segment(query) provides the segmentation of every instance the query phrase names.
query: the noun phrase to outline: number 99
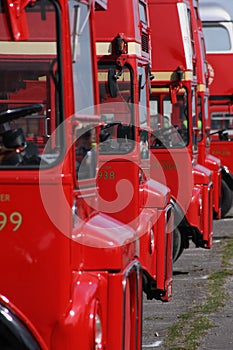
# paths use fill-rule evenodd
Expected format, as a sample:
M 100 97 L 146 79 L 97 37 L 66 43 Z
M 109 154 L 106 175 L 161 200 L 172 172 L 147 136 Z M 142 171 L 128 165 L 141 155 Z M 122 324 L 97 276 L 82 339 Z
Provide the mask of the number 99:
M 9 222 L 15 226 L 12 229 L 12 231 L 17 231 L 21 225 L 22 223 L 22 215 L 18 212 L 13 212 L 7 217 L 6 213 L 2 212 L 0 212 L 0 231 L 3 230 L 6 225 L 8 221 L 11 221 Z

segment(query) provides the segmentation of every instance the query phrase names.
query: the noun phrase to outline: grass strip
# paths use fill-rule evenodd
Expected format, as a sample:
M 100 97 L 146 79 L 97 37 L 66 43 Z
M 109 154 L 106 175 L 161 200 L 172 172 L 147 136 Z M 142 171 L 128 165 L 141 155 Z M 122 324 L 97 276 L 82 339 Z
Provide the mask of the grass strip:
M 225 284 L 228 278 L 233 276 L 233 266 L 232 262 L 233 258 L 233 238 L 229 238 L 223 243 L 225 243 L 221 249 L 221 267 L 219 270 L 215 271 L 209 275 L 207 289 L 208 291 L 208 295 L 204 302 L 200 305 L 193 304 L 188 312 L 179 316 L 177 323 L 171 326 L 168 330 L 168 334 L 164 342 L 166 349 L 171 350 L 196 350 L 200 343 L 201 338 L 207 333 L 209 329 L 216 326 L 209 320 L 208 315 L 218 312 L 224 306 L 228 296 L 228 294 L 224 287 Z

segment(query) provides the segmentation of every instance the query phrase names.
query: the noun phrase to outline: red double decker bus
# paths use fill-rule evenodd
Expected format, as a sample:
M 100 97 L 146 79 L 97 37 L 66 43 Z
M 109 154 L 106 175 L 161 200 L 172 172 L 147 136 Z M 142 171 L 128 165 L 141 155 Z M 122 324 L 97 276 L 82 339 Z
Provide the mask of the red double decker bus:
M 223 182 L 223 194 L 227 200 L 224 206 L 224 212 L 227 213 L 231 207 L 232 203 L 233 178 L 232 155 L 233 150 L 232 135 L 233 122 L 232 115 L 232 74 L 231 63 L 233 55 L 233 36 L 232 38 L 233 13 L 231 4 L 228 0 L 210 2 L 205 0 L 199 0 L 199 5 L 206 46 L 207 58 L 209 69 L 209 93 L 210 91 L 209 104 L 210 112 L 209 121 L 211 129 L 211 135 L 210 150 L 212 154 L 220 159 L 223 167 L 222 172 Z
M 96 13 L 96 41 L 100 111 L 103 124 L 100 139 L 100 160 L 98 174 L 99 193 L 102 199 L 99 209 L 103 211 L 132 228 L 138 235 L 138 256 L 143 269 L 143 289 L 149 299 L 170 300 L 172 293 L 172 256 L 173 206 L 170 202 L 170 189 L 165 185 L 157 181 L 157 176 L 150 177 L 150 166 L 149 133 L 150 129 L 149 106 L 150 54 L 150 27 L 147 4 L 146 0 L 120 0 L 109 2 L 108 11 Z
M 1 73 L 0 94 L 0 189 L 0 239 L 2 250 L 0 261 L 1 265 L 0 298 L 0 349 L 48 350 L 81 349 L 85 350 L 104 349 L 141 349 L 142 265 L 138 257 L 137 234 L 133 228 L 98 210 L 96 172 L 98 165 L 98 144 L 100 132 L 100 118 L 96 113 L 96 70 L 94 24 L 94 10 L 107 9 L 107 1 L 65 0 L 52 0 L 17 2 L 2 0 L 0 4 L 0 69 Z
M 160 181 L 165 177 L 166 183 L 170 189 L 175 208 L 175 221 L 177 228 L 177 234 L 180 238 L 180 249 L 177 254 L 178 258 L 184 248 L 188 248 L 190 239 L 195 243 L 197 247 L 210 248 L 212 244 L 213 192 L 212 171 L 203 164 L 199 163 L 198 156 L 198 147 L 199 129 L 196 120 L 196 107 L 198 83 L 197 78 L 197 68 L 194 61 L 194 55 L 195 45 L 192 28 L 191 5 L 189 1 L 161 1 L 149 0 L 149 8 L 152 36 L 152 72 L 150 105 L 151 109 L 151 117 L 154 125 L 153 136 L 151 142 L 151 150 L 156 160 L 152 166 L 152 172 L 161 176 Z

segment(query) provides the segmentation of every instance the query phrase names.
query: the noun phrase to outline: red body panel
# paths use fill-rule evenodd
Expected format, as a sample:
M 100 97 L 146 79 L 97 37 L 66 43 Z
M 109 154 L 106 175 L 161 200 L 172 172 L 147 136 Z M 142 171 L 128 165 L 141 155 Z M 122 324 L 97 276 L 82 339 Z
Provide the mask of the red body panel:
M 212 140 L 210 146 L 210 148 L 212 155 L 221 159 L 223 165 L 227 166 L 231 173 L 233 173 L 232 159 L 233 155 L 233 143 L 228 141 L 216 141 Z
M 141 35 L 140 31 L 139 20 L 138 3 L 135 1 L 120 1 L 120 5 L 118 1 L 109 1 L 108 7 L 108 11 L 104 12 L 100 12 L 96 14 L 97 42 L 111 42 L 115 38 L 118 33 L 122 33 L 126 36 L 128 41 L 135 41 L 141 44 Z M 104 22 L 108 26 L 108 30 L 106 30 L 106 26 L 102 26 Z M 131 21 L 127 14 L 131 13 Z M 120 8 L 121 16 L 119 16 L 119 10 Z
M 231 35 L 232 29 L 232 15 L 230 3 L 227 1 L 216 1 L 213 3 L 209 3 L 205 1 L 199 0 L 199 5 L 204 33 L 206 28 L 213 28 L 219 37 L 216 43 L 220 44 L 214 48 L 209 41 L 214 36 L 211 36 L 211 32 L 206 36 L 207 50 L 207 60 L 209 68 L 209 88 L 210 96 L 209 105 L 210 109 L 209 124 L 212 130 L 213 136 L 211 136 L 210 151 L 212 155 L 219 158 L 223 166 L 227 166 L 232 174 L 233 168 L 232 163 L 228 157 L 231 153 L 232 145 L 232 92 L 233 94 L 232 81 L 233 75 L 231 67 L 232 63 L 232 39 Z M 222 130 L 227 129 L 228 133 L 228 137 L 221 137 L 221 132 L 218 136 L 218 130 Z M 227 37 L 227 42 L 224 43 L 224 37 Z M 221 42 L 225 44 L 221 47 Z M 229 48 L 224 45 L 229 45 Z
M 211 98 L 210 103 L 210 115 L 217 112 L 221 115 L 227 113 L 231 114 L 232 108 L 231 100 L 232 92 L 232 78 L 231 69 L 222 69 L 222 67 L 230 67 L 232 60 L 232 54 L 211 53 L 207 53 L 207 59 L 209 64 L 211 68 L 211 73 L 212 73 L 210 82 L 211 82 L 209 89 Z M 213 135 L 211 139 L 210 147 L 210 151 L 213 156 L 218 157 L 221 161 L 223 166 L 227 166 L 232 174 L 233 172 L 233 168 L 230 154 L 232 153 L 232 149 L 233 147 L 231 137 L 231 125 L 229 125 L 229 140 L 224 141 L 224 140 L 220 141 L 218 135 Z M 226 128 L 225 122 L 223 121 L 222 125 L 223 126 L 219 125 L 220 128 Z
M 221 200 L 221 162 L 219 158 L 210 155 L 209 125 L 209 118 L 208 99 L 209 95 L 208 80 L 209 77 L 208 72 L 208 67 L 207 63 L 203 30 L 202 29 L 202 25 L 199 13 L 198 2 L 190 0 L 190 10 L 192 23 L 195 52 L 195 63 L 197 74 L 197 78 L 198 88 L 197 95 L 199 99 L 197 112 L 200 120 L 201 117 L 201 123 L 200 132 L 201 130 L 200 140 L 198 143 L 198 161 L 199 163 L 212 171 L 213 191 L 213 209 L 215 218 L 221 218 L 221 208 L 220 204 Z
M 181 133 L 184 128 L 180 120 L 181 116 L 176 95 L 181 97 L 186 105 L 186 116 L 188 120 L 188 140 L 185 148 L 179 140 L 178 144 L 173 141 L 171 135 L 171 143 L 164 147 L 159 144 L 153 146 L 152 151 L 155 158 L 163 169 L 166 183 L 171 189 L 172 195 L 181 208 L 190 226 L 194 227 L 201 234 L 205 248 L 210 248 L 212 239 L 212 193 L 213 189 L 211 172 L 206 168 L 192 165 L 197 163 L 198 156 L 197 149 L 197 130 L 196 126 L 192 127 L 195 110 L 194 103 L 191 95 L 196 93 L 197 89 L 197 72 L 194 63 L 193 48 L 190 42 L 193 38 L 191 30 L 192 26 L 188 21 L 191 17 L 187 14 L 190 9 L 190 3 L 187 1 L 161 1 L 149 0 L 149 4 L 150 20 L 152 32 L 152 73 L 155 78 L 151 81 L 152 89 L 151 103 L 156 102 L 156 113 L 159 113 L 161 119 L 160 123 L 165 123 L 164 115 L 169 119 L 171 124 L 176 125 L 176 129 L 181 131 L 177 136 L 180 140 Z M 203 220 L 203 216 L 206 212 L 210 213 L 207 224 Z M 166 101 L 171 100 L 171 105 L 170 109 L 166 107 Z M 200 201 L 206 204 L 204 210 L 200 205 Z M 171 163 L 175 165 L 170 165 L 166 168 L 165 163 Z M 186 95 L 186 102 L 182 94 Z M 197 173 L 196 166 L 200 167 Z M 169 157 L 174 159 L 169 161 Z M 185 173 L 185 181 L 183 179 Z
M 98 347 L 106 350 L 141 349 L 142 289 L 142 267 L 138 259 L 137 235 L 135 230 L 108 215 L 99 213 L 96 198 L 97 191 L 95 175 L 83 172 L 85 178 L 79 178 L 80 160 L 76 153 L 80 139 L 78 132 L 88 126 L 98 134 L 99 117 L 86 114 L 78 115 L 80 86 L 87 88 L 75 69 L 75 64 L 81 62 L 75 58 L 83 49 L 77 52 L 71 48 L 70 35 L 73 11 L 81 11 L 80 16 L 85 19 L 83 33 L 89 32 L 84 46 L 90 49 L 85 63 L 90 63 L 89 89 L 87 94 L 97 97 L 96 70 L 94 39 L 94 2 L 84 1 L 69 3 L 62 0 L 55 3 L 44 1 L 42 13 L 39 2 L 35 2 L 33 9 L 27 8 L 26 16 L 22 6 L 18 17 L 14 7 L 3 1 L 10 18 L 5 19 L 5 12 L 0 15 L 1 24 L 0 36 L 5 45 L 0 51 L 2 82 L 0 87 L 1 97 L 1 108 L 0 124 L 1 142 L 9 153 L 9 147 L 4 139 L 6 123 L 11 131 L 8 121 L 9 115 L 18 120 L 18 124 L 26 134 L 24 142 L 14 149 L 14 156 L 21 155 L 31 141 L 42 145 L 38 156 L 41 168 L 36 164 L 19 163 L 15 164 L 4 163 L 5 155 L 0 152 L 0 217 L 1 245 L 4 249 L 0 257 L 1 273 L 0 291 L 9 306 L 28 330 L 40 349 L 53 350 L 76 349 L 91 350 Z M 39 121 L 36 132 L 42 139 L 35 137 L 26 128 L 31 118 Z M 98 9 L 107 7 L 107 0 L 100 0 L 95 2 Z M 33 112 L 33 104 L 42 105 L 39 113 Z M 92 163 L 98 158 L 98 153 L 92 153 Z M 47 139 L 51 140 L 46 152 L 45 144 Z M 29 115 L 23 113 L 25 105 L 29 110 Z M 80 44 L 72 41 L 73 49 Z M 64 120 L 63 129 L 58 130 Z M 6 118 L 5 122 L 1 123 L 1 118 Z M 4 69 L 8 74 L 6 80 Z M 3 94 L 5 88 L 9 93 Z
M 127 127 L 131 125 L 135 126 L 133 140 L 135 141 L 131 150 L 121 154 L 116 151 L 109 155 L 108 151 L 114 148 L 113 143 L 114 137 L 118 143 L 116 125 L 111 137 L 110 144 L 100 157 L 100 164 L 98 180 L 100 198 L 100 210 L 129 225 L 136 230 L 138 237 L 138 256 L 143 268 L 145 278 L 149 279 L 158 290 L 155 297 L 147 288 L 146 292 L 149 299 L 154 297 L 168 301 L 171 297 L 172 281 L 172 265 L 171 258 L 172 246 L 171 227 L 167 222 L 172 219 L 170 200 L 170 190 L 158 182 L 157 176 L 150 178 L 150 164 L 148 156 L 144 160 L 141 151 L 142 143 L 140 137 L 141 131 L 149 129 L 148 107 L 149 103 L 148 76 L 147 70 L 150 62 L 150 30 L 148 18 L 147 1 L 140 2 L 131 0 L 127 1 L 122 0 L 109 2 L 108 12 L 96 13 L 96 32 L 97 56 L 99 68 L 100 104 L 101 115 L 113 116 L 113 122 L 121 121 Z M 112 97 L 108 90 L 103 93 L 104 87 L 109 83 L 103 80 L 103 75 L 107 75 L 108 67 L 121 70 L 117 83 L 122 93 Z M 146 71 L 144 101 L 140 100 L 141 92 L 138 83 L 140 79 L 140 69 Z M 145 109 L 145 119 L 144 124 L 140 122 L 140 107 Z M 122 39 L 125 46 L 121 50 L 116 44 Z M 128 99 L 124 100 L 126 93 L 126 88 L 132 92 Z M 125 81 L 129 79 L 128 85 L 124 88 Z M 103 22 L 108 26 L 108 30 L 104 27 Z M 135 113 L 130 114 L 131 108 Z M 126 78 L 121 78 L 124 73 Z M 121 13 L 118 17 L 119 9 Z
M 150 21 L 152 30 L 151 40 L 152 50 L 152 70 L 156 72 L 157 71 L 165 71 L 169 72 L 174 71 L 177 67 L 181 66 L 187 69 L 187 63 L 183 51 L 184 49 L 182 40 L 177 40 L 178 37 L 181 38 L 181 32 L 178 14 L 177 1 L 171 1 L 167 2 L 163 1 L 149 0 Z M 167 18 L 172 18 L 168 26 Z M 158 19 L 160 20 L 154 20 L 154 18 Z
M 208 63 L 210 66 L 211 72 L 209 88 L 210 88 L 210 94 L 214 96 L 227 96 L 232 95 L 233 90 L 232 89 L 232 84 L 231 84 L 233 76 L 231 69 L 221 69 L 223 63 L 225 67 L 230 67 L 232 62 L 232 56 L 231 54 L 223 53 L 208 53 L 207 51 L 207 57 Z

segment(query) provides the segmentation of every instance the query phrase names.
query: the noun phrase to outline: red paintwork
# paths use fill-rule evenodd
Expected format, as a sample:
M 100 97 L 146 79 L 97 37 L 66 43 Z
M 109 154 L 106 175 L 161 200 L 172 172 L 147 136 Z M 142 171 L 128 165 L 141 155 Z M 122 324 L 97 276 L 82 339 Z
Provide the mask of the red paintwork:
M 172 195 L 181 207 L 189 224 L 197 229 L 205 242 L 204 247 L 210 249 L 212 240 L 212 180 L 211 171 L 204 167 L 199 166 L 197 162 L 198 158 L 198 154 L 192 143 L 193 136 L 196 131 L 192 127 L 192 102 L 190 94 L 188 102 L 189 122 L 189 142 L 186 148 L 160 149 L 153 147 L 152 151 L 160 166 L 164 170 L 166 184 L 172 189 Z M 197 79 L 195 66 L 191 69 L 187 64 L 184 51 L 179 20 L 177 4 L 185 3 L 188 9 L 191 4 L 187 1 L 161 1 L 149 0 L 149 7 L 152 35 L 151 39 L 152 45 L 152 71 L 154 78 L 151 82 L 152 86 L 152 92 L 158 99 L 159 113 L 163 115 L 162 102 L 164 95 L 162 88 L 168 87 L 172 82 L 181 88 L 185 86 L 190 93 L 193 88 L 195 92 L 197 88 Z M 177 83 L 174 79 L 175 72 L 178 68 L 182 68 L 183 74 L 181 82 Z M 167 169 L 162 165 L 166 162 L 169 162 L 167 157 L 172 155 L 174 166 L 169 165 Z M 172 123 L 180 126 L 174 118 L 175 112 L 175 105 L 173 109 Z M 161 90 L 156 93 L 153 89 L 159 86 Z M 210 216 L 205 223 L 206 211 Z M 199 205 L 202 197 L 203 206 Z M 159 78 L 163 72 L 164 78 Z M 177 185 L 181 186 L 178 189 Z
M 201 139 L 198 143 L 198 162 L 212 171 L 213 191 L 213 207 L 215 218 L 221 218 L 221 208 L 220 204 L 221 194 L 221 163 L 220 159 L 211 155 L 210 150 L 209 123 L 208 106 L 207 108 L 209 94 L 208 81 L 209 76 L 208 73 L 208 68 L 205 48 L 203 31 L 198 9 L 198 1 L 190 0 L 190 9 L 193 33 L 195 52 L 195 58 L 194 63 L 196 67 L 198 88 L 197 95 L 201 101 L 201 105 L 197 111 L 198 117 L 201 113 Z
M 231 101 L 232 91 L 232 78 L 231 69 L 222 69 L 222 67 L 230 67 L 232 59 L 232 55 L 227 53 L 223 54 L 219 53 L 214 54 L 210 53 L 207 53 L 207 59 L 209 63 L 213 69 L 214 74 L 213 79 L 209 87 L 211 99 L 210 104 L 210 119 L 212 113 L 216 111 L 226 113 L 232 113 L 232 105 Z M 232 159 L 231 157 L 233 145 L 231 134 L 228 141 L 221 141 L 217 135 L 213 135 L 211 138 L 210 147 L 210 151 L 213 156 L 218 157 L 221 161 L 223 166 L 227 166 L 231 173 L 233 173 Z M 215 95 L 217 100 L 221 96 L 225 96 L 225 99 L 221 99 L 221 102 L 213 99 Z M 222 127 L 225 128 L 225 125 Z
M 186 67 L 186 62 L 185 57 L 183 53 L 183 45 L 182 41 L 176 39 L 181 36 L 179 20 L 176 9 L 177 1 L 175 0 L 168 1 L 152 0 L 148 0 L 149 5 L 150 19 L 152 34 L 151 38 L 152 44 L 152 71 L 173 71 L 179 66 Z M 169 28 L 168 25 L 167 18 L 173 18 L 169 23 Z M 160 19 L 156 21 L 152 18 Z M 155 45 L 157 39 L 157 46 Z M 166 45 L 169 43 L 169 46 Z M 159 40 L 159 47 L 158 45 Z
M 43 350 L 58 350 L 71 349 L 90 350 L 94 349 L 95 316 L 97 312 L 102 323 L 103 336 L 102 349 L 119 350 L 125 344 L 129 344 L 126 348 L 141 349 L 141 340 L 142 268 L 137 258 L 136 235 L 135 230 L 109 216 L 99 213 L 95 207 L 96 201 L 96 192 L 95 179 L 76 181 L 75 172 L 74 150 L 72 144 L 72 127 L 77 124 L 69 120 L 64 129 L 67 151 L 62 162 L 46 169 L 1 168 L 1 189 L 0 200 L 1 210 L 8 218 L 7 224 L 1 228 L 0 243 L 4 248 L 0 258 L 1 273 L 0 290 L 1 294 L 8 299 L 17 314 L 30 330 Z M 68 119 L 74 112 L 74 99 L 68 6 L 67 1 L 60 0 L 58 3 L 61 11 L 62 49 L 64 53 L 62 60 L 62 88 L 64 92 L 63 108 L 64 118 Z M 16 98 L 13 93 L 10 97 L 15 105 L 21 99 L 24 104 L 31 99 L 36 102 L 42 99 L 44 104 L 51 109 L 50 117 L 54 119 L 55 91 L 47 89 L 48 96 L 38 93 L 43 82 L 38 84 L 27 81 L 26 90 Z M 26 28 L 24 13 L 20 18 L 20 24 L 11 9 L 9 23 L 2 13 L 0 36 L 14 44 L 16 39 L 20 41 L 26 36 L 22 27 Z M 91 45 L 94 38 L 94 4 L 90 7 Z M 14 212 L 20 212 L 23 222 L 15 232 Z M 38 66 L 47 63 L 47 57 L 41 57 L 39 53 L 29 58 L 38 62 Z M 78 221 L 73 224 L 74 219 L 71 208 L 75 202 L 78 210 Z M 37 34 L 37 21 L 34 17 L 33 33 L 28 34 L 28 41 Z M 47 32 L 47 40 L 52 40 L 55 33 Z M 106 7 L 107 1 L 98 1 L 102 6 Z M 83 115 L 83 121 L 88 120 L 88 116 Z M 96 79 L 92 79 L 94 88 Z M 55 129 L 55 122 L 50 124 Z M 93 45 L 92 52 L 96 53 Z M 18 54 L 18 61 L 22 57 Z M 96 72 L 95 66 L 92 73 Z M 83 1 L 88 5 L 89 1 Z M 4 61 L 2 54 L 0 59 Z
M 138 102 L 140 104 L 138 84 L 139 79 L 138 66 L 148 67 L 150 56 L 149 35 L 150 31 L 149 22 L 147 25 L 140 20 L 138 2 L 133 0 L 128 1 L 121 0 L 109 2 L 108 12 L 96 13 L 96 22 L 97 44 L 112 43 L 108 52 L 98 54 L 98 63 L 126 65 L 131 67 L 133 74 L 133 85 L 134 91 L 133 100 L 135 133 L 135 149 L 123 155 L 118 154 L 110 155 L 101 155 L 100 161 L 102 164 L 99 170 L 99 193 L 103 201 L 99 208 L 105 212 L 111 211 L 110 215 L 135 229 L 139 238 L 138 242 L 139 246 L 138 255 L 145 274 L 156 284 L 158 292 L 162 292 L 162 300 L 167 300 L 171 299 L 172 281 L 172 250 L 171 227 L 166 225 L 167 216 L 170 216 L 171 208 L 169 204 L 170 198 L 170 189 L 156 181 L 157 177 L 150 179 L 149 170 L 150 166 L 149 159 L 141 159 L 140 152 L 140 127 Z M 116 108 L 115 120 L 122 120 L 127 124 L 131 123 L 128 118 L 129 108 L 120 95 L 113 99 L 108 95 L 100 106 L 102 115 L 111 113 L 108 103 L 124 102 Z M 118 54 L 114 51 L 114 39 L 120 34 L 130 48 L 138 47 L 137 51 Z M 149 90 L 146 82 L 146 107 L 149 107 Z M 142 37 L 147 39 L 148 50 L 142 50 L 143 44 Z M 143 0 L 142 3 L 148 16 L 147 1 Z M 149 121 L 148 110 L 146 123 L 148 129 Z M 117 208 L 117 203 L 121 204 L 121 209 Z M 113 179 L 107 174 L 114 174 Z M 103 24 L 104 22 L 108 27 L 108 31 Z M 116 206 L 114 211 L 114 203 Z
M 232 160 L 233 154 L 233 143 L 230 141 L 216 141 L 212 140 L 210 145 L 211 153 L 216 157 L 220 158 L 223 163 L 223 165 L 227 166 L 231 173 L 233 172 Z
M 217 112 L 220 114 L 223 113 L 228 113 L 232 114 L 232 92 L 233 94 L 232 83 L 233 75 L 231 67 L 232 65 L 232 53 L 227 52 L 221 53 L 223 52 L 207 52 L 206 56 L 209 67 L 209 91 L 210 95 L 209 106 L 210 110 L 209 117 L 209 125 L 211 125 L 211 118 L 212 113 Z M 232 150 L 233 146 L 232 143 L 232 135 L 229 135 L 229 139 L 226 141 L 219 139 L 218 135 L 212 135 L 210 142 L 210 151 L 212 155 L 219 158 L 223 166 L 227 166 L 231 173 L 233 173 L 233 168 L 231 158 Z M 217 6 L 222 4 L 219 3 L 213 4 Z M 221 127 L 224 129 L 226 128 L 225 124 Z M 209 12 L 211 14 L 211 8 Z M 227 67 L 224 70 L 223 67 Z M 216 19 L 213 21 L 216 22 Z
M 101 42 L 105 42 L 112 41 L 116 37 L 118 33 L 123 33 L 127 37 L 127 41 L 135 41 L 141 44 L 141 33 L 140 29 L 141 25 L 139 20 L 138 1 L 109 1 L 108 7 L 108 11 L 104 12 L 98 12 L 96 15 L 97 41 Z M 105 22 L 108 26 L 108 31 L 103 24 Z M 131 21 L 127 14 L 131 13 Z M 142 1 L 145 3 L 147 2 L 144 0 Z M 108 20 L 111 18 L 111 21 Z
M 232 55 L 227 53 L 207 53 L 207 60 L 210 65 L 213 69 L 211 82 L 209 87 L 210 89 L 210 94 L 215 96 L 224 95 L 222 96 L 227 96 L 232 95 L 232 74 L 231 69 L 222 70 L 221 67 L 222 63 L 226 67 L 230 67 L 231 65 L 232 59 Z M 221 62 L 221 65 L 218 63 Z

